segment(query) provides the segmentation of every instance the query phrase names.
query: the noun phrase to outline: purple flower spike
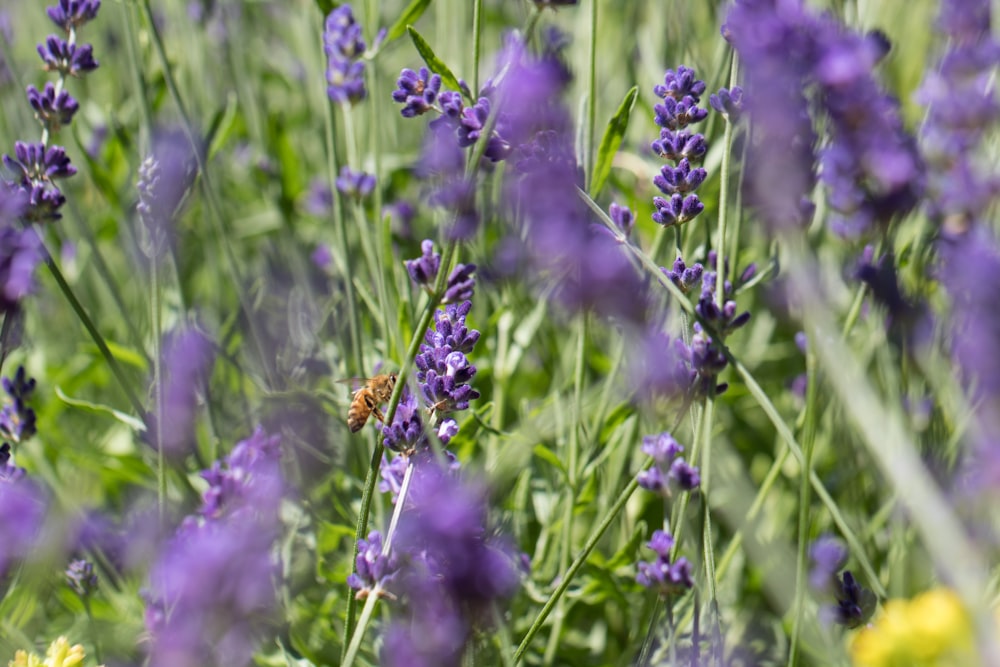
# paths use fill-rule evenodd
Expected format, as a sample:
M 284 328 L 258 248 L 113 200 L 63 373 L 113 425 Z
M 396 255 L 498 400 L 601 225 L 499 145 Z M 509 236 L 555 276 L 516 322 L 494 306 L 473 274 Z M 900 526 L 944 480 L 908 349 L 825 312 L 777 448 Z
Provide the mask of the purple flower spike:
M 717 94 L 712 94 L 709 99 L 710 105 L 734 124 L 738 122 L 742 115 L 744 103 L 744 94 L 743 89 L 739 86 L 734 86 L 731 90 L 724 88 L 720 88 Z
M 33 228 L 22 229 L 19 224 L 3 222 L 0 226 L 0 313 L 6 314 L 17 309 L 21 300 L 33 291 L 35 285 L 34 276 L 36 266 L 41 262 L 43 257 L 40 239 Z
M 37 117 L 43 126 L 53 132 L 57 131 L 64 125 L 68 125 L 79 108 L 79 104 L 67 91 L 63 90 L 57 95 L 55 91 L 55 86 L 50 82 L 45 85 L 42 92 L 33 86 L 28 86 L 27 95 L 29 103 L 35 111 Z
M 342 5 L 330 12 L 325 22 L 324 47 L 328 62 L 327 70 L 328 96 L 333 102 L 355 104 L 366 97 L 364 77 L 365 63 L 361 58 L 366 48 L 366 44 L 361 33 L 361 26 L 356 23 L 350 5 Z
M 76 29 L 88 22 L 95 19 L 101 4 L 101 0 L 59 0 L 59 5 L 47 8 L 47 14 L 54 23 L 68 33 L 72 30 Z
M 697 106 L 697 100 L 689 96 L 677 100 L 668 96 L 663 103 L 654 106 L 655 121 L 657 125 L 671 131 L 677 131 L 691 124 L 700 122 L 707 117 L 708 111 Z
M 654 87 L 654 93 L 661 98 L 671 98 L 679 100 L 689 96 L 696 102 L 700 101 L 700 96 L 705 92 L 706 86 L 704 82 L 697 79 L 695 70 L 682 65 L 677 68 L 676 72 L 672 70 L 667 70 L 664 76 L 664 84 L 659 84 Z
M 700 486 L 700 474 L 698 468 L 689 464 L 681 458 L 677 458 L 672 464 L 668 475 L 671 480 L 675 481 L 682 490 L 688 491 L 692 491 Z
M 165 455 L 170 459 L 179 460 L 192 451 L 195 440 L 195 425 L 199 404 L 207 390 L 207 381 L 214 363 L 214 348 L 210 340 L 196 329 L 172 332 L 166 336 L 162 346 L 164 376 L 156 389 L 160 394 L 158 407 L 163 413 L 153 415 L 154 423 L 159 423 L 161 427 L 151 429 L 151 443 L 156 446 L 157 431 L 162 430 L 161 446 Z
M 366 173 L 362 171 L 356 171 L 347 166 L 343 166 L 337 179 L 336 184 L 338 191 L 345 195 L 359 200 L 364 198 L 371 194 L 374 189 L 376 183 L 374 175 Z
M 366 539 L 358 540 L 358 552 L 355 571 L 347 578 L 347 582 L 350 587 L 357 591 L 356 598 L 360 600 L 364 599 L 376 589 L 379 596 L 393 598 L 392 593 L 386 590 L 396 575 L 399 568 L 398 559 L 393 555 L 384 555 L 382 536 L 378 531 L 371 531 Z
M 87 597 L 97 589 L 98 583 L 98 579 L 91 562 L 81 559 L 74 559 L 69 565 L 66 571 L 67 580 L 71 588 L 81 597 Z
M 701 283 L 704 270 L 703 264 L 696 263 L 692 266 L 688 267 L 679 255 L 671 269 L 661 268 L 661 271 L 676 285 L 680 288 L 682 292 L 687 293 L 696 284 Z
M 661 132 L 661 138 L 651 144 L 652 151 L 660 157 L 676 162 L 684 158 L 694 161 L 700 160 L 707 152 L 707 144 L 703 135 L 686 131 L 673 132 L 665 128 Z
M 474 293 L 475 281 L 472 275 L 477 268 L 475 264 L 457 264 L 448 279 L 444 296 L 442 300 L 442 304 L 449 304 L 471 299 Z
M 654 177 L 653 182 L 665 195 L 686 194 L 694 191 L 700 186 L 707 176 L 706 170 L 700 167 L 692 169 L 690 162 L 687 158 L 682 158 L 676 168 L 665 164 L 661 169 L 660 174 Z
M 9 463 L 9 447 L 0 446 L 0 576 L 6 576 L 12 563 L 25 558 L 29 555 L 39 536 L 39 531 L 45 520 L 46 505 L 40 491 L 32 481 L 25 476 L 23 469 L 17 468 Z
M 50 35 L 44 45 L 38 45 L 37 50 L 45 65 L 45 70 L 58 72 L 64 76 L 70 76 L 79 77 L 98 68 L 99 64 L 93 57 L 93 50 L 90 44 L 80 45 L 70 44 L 65 40 L 55 35 Z
M 672 460 L 684 450 L 683 446 L 676 441 L 671 434 L 664 432 L 657 435 L 644 437 L 642 443 L 642 451 L 651 457 L 658 463 L 667 463 Z
M 681 194 L 673 194 L 669 200 L 659 197 L 654 197 L 653 202 L 657 210 L 652 216 L 653 221 L 666 227 L 683 224 L 689 221 L 702 212 L 704 206 L 696 194 L 690 194 L 683 198 Z
M 408 69 L 403 69 L 397 83 L 397 88 L 392 94 L 392 98 L 395 102 L 405 104 L 400 114 L 406 118 L 411 118 L 425 113 L 433 108 L 440 92 L 441 82 L 440 76 L 436 74 L 431 74 L 427 68 L 423 67 L 418 72 Z M 459 94 L 459 105 L 461 99 Z
M 3 406 L 0 410 L 0 438 L 15 443 L 23 442 L 36 433 L 36 413 L 29 407 L 28 402 L 35 389 L 36 383 L 35 379 L 28 377 L 24 367 L 20 365 L 12 378 L 3 377 L 2 386 L 5 394 Z
M 422 256 L 413 260 L 406 260 L 404 263 L 411 278 L 416 285 L 426 287 L 432 287 L 436 281 L 440 266 L 441 258 L 440 254 L 434 252 L 433 247 L 433 242 L 427 238 L 421 244 Z
M 681 594 L 693 587 L 692 567 L 686 558 L 682 557 L 671 563 L 669 559 L 671 550 L 674 545 L 674 540 L 670 534 L 664 531 L 656 530 L 647 546 L 657 554 L 657 558 L 650 562 L 638 562 L 637 567 L 637 581 L 640 585 L 655 591 L 665 597 Z
M 50 182 L 55 179 L 73 176 L 78 171 L 70 163 L 69 158 L 62 147 L 58 146 L 47 147 L 42 143 L 28 143 L 17 141 L 15 145 L 15 158 L 4 154 L 3 161 L 6 167 L 16 174 L 16 181 L 23 187 L 43 182 Z
M 625 234 L 626 238 L 629 236 L 634 226 L 634 214 L 627 206 L 621 206 L 616 203 L 612 203 L 609 208 L 609 216 L 618 228 Z
M 667 495 L 667 482 L 658 466 L 654 466 L 646 470 L 641 471 L 637 476 L 637 482 L 639 486 L 651 492 L 663 495 Z

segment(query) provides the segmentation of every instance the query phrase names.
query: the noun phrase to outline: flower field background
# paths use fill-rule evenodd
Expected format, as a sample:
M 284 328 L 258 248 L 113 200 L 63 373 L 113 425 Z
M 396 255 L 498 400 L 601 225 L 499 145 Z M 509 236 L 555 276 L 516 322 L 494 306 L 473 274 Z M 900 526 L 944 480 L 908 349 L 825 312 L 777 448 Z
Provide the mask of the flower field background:
M 1000 479 L 1000 269 L 996 18 L 989 0 L 732 0 L 359 0 L 351 5 L 323 0 L 61 0 L 53 4 L 0 0 L 0 365 L 0 658 L 18 666 L 475 665 L 835 665 L 869 667 L 1000 665 L 996 504 Z

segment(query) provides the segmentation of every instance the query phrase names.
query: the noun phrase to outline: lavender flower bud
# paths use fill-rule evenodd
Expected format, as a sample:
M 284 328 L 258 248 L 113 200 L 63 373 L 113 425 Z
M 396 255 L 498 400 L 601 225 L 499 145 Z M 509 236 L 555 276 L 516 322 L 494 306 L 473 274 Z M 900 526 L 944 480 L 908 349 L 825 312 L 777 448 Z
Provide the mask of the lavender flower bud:
M 442 300 L 442 304 L 450 304 L 471 299 L 474 293 L 475 281 L 472 275 L 476 269 L 476 264 L 458 264 L 453 270 L 447 281 L 444 296 Z
M 36 433 L 36 416 L 34 410 L 29 407 L 28 402 L 36 386 L 35 378 L 29 378 L 23 366 L 19 366 L 13 378 L 4 377 L 2 381 L 2 386 L 5 393 L 4 403 L 0 411 L 0 438 L 16 443 L 23 442 Z
M 413 260 L 406 260 L 404 263 L 411 278 L 416 285 L 428 288 L 432 287 L 436 281 L 440 266 L 441 258 L 440 254 L 433 252 L 433 242 L 428 239 L 421 243 L 422 256 Z
M 92 563 L 83 559 L 74 559 L 69 565 L 66 571 L 67 580 L 71 588 L 81 597 L 87 597 L 98 588 L 98 580 L 97 576 L 94 572 Z
M 743 89 L 739 86 L 734 86 L 731 90 L 724 88 L 720 88 L 717 94 L 711 94 L 709 100 L 711 106 L 729 120 L 729 122 L 734 124 L 738 123 L 742 115 L 744 102 L 744 94 Z
M 839 540 L 829 535 L 823 535 L 816 540 L 809 546 L 809 557 L 812 564 L 809 575 L 810 586 L 817 591 L 827 591 L 831 589 L 835 581 L 837 573 L 843 565 L 847 557 L 847 550 Z
M 636 581 L 641 585 L 657 592 L 664 597 L 669 597 L 683 592 L 693 587 L 692 568 L 686 558 L 682 557 L 671 563 L 669 557 L 675 541 L 670 534 L 661 530 L 656 530 L 647 546 L 657 554 L 657 558 L 650 562 L 638 562 Z
M 100 65 L 93 57 L 93 47 L 89 44 L 81 45 L 71 44 L 65 40 L 55 35 L 50 35 L 45 43 L 37 45 L 37 51 L 45 64 L 45 70 L 57 72 L 62 76 L 68 76 L 79 77 L 96 69 Z
M 362 36 L 360 25 L 356 23 L 350 5 L 342 5 L 330 12 L 325 22 L 324 45 L 328 61 L 327 71 L 328 97 L 336 103 L 349 103 L 354 104 L 364 99 L 367 94 L 364 81 L 365 63 L 361 58 L 367 46 Z
M 374 175 L 366 173 L 362 171 L 356 171 L 347 166 L 343 166 L 335 182 L 338 191 L 347 196 L 360 200 L 370 195 L 374 188 L 376 183 Z
M 95 19 L 101 4 L 101 0 L 59 0 L 59 5 L 47 8 L 47 14 L 54 23 L 68 33 L 78 28 L 91 20 Z
M 398 559 L 393 555 L 384 555 L 382 537 L 378 531 L 371 531 L 366 539 L 360 539 L 357 544 L 358 552 L 356 560 L 355 571 L 347 579 L 348 586 L 357 591 L 356 599 L 363 600 L 376 589 L 380 597 L 394 597 L 391 592 L 386 590 L 396 575 L 399 568 Z
M 621 206 L 616 203 L 612 203 L 609 208 L 609 216 L 615 224 L 624 234 L 627 238 L 630 234 L 634 226 L 634 214 L 627 206 Z
M 29 85 L 27 89 L 27 95 L 29 103 L 35 111 L 36 117 L 44 127 L 51 132 L 56 132 L 64 125 L 68 125 L 79 108 L 79 104 L 68 92 L 64 90 L 56 94 L 54 85 L 50 82 L 46 84 L 41 92 L 33 86 Z

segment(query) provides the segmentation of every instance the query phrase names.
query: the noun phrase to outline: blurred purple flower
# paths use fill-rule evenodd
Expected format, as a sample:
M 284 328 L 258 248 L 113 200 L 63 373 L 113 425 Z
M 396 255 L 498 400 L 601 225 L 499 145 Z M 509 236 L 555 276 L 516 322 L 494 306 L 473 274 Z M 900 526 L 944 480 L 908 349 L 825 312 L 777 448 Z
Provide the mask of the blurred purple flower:
M 654 465 L 648 469 L 640 472 L 637 476 L 639 485 L 649 491 L 666 496 L 672 495 L 671 482 L 684 491 L 692 491 L 700 485 L 700 475 L 697 467 L 689 465 L 680 455 L 684 449 L 669 433 L 665 432 L 658 435 L 643 437 L 642 451 L 653 459 Z
M 364 77 L 365 64 L 362 59 L 366 46 L 360 25 L 355 21 L 351 7 L 345 4 L 332 10 L 325 20 L 324 43 L 328 63 L 327 67 L 328 97 L 335 103 L 357 103 L 366 97 Z
M 0 577 L 5 577 L 12 562 L 26 558 L 37 541 L 43 525 L 46 512 L 46 503 L 42 494 L 33 482 L 26 477 L 23 469 L 17 468 L 10 461 L 10 447 L 5 443 L 0 448 Z
M 79 77 L 98 68 L 99 64 L 93 57 L 93 47 L 89 44 L 81 45 L 73 44 L 55 35 L 50 35 L 44 44 L 38 44 L 37 50 L 45 65 L 45 70 L 57 72 L 62 76 L 68 76 Z
M 730 123 L 737 124 L 742 117 L 744 106 L 744 92 L 741 86 L 734 86 L 732 89 L 720 88 L 718 93 L 710 95 L 709 101 L 711 106 L 718 112 L 728 119 Z
M 345 195 L 359 200 L 364 198 L 371 194 L 374 189 L 376 184 L 374 175 L 366 173 L 362 171 L 356 171 L 347 166 L 343 166 L 336 180 L 336 186 L 339 192 Z
M 186 134 L 177 127 L 160 131 L 154 135 L 150 152 L 139 168 L 137 213 L 140 221 L 140 247 L 148 259 L 159 261 L 173 241 L 175 219 L 181 205 L 194 181 L 197 169 L 197 162 Z
M 491 625 L 494 605 L 511 596 L 519 583 L 514 554 L 503 542 L 490 537 L 487 521 L 486 489 L 478 484 L 466 482 L 438 466 L 432 458 L 416 466 L 394 544 L 407 558 L 397 578 L 405 613 L 396 616 L 388 634 L 382 658 L 386 665 L 460 665 L 465 646 L 475 628 Z
M 317 244 L 310 257 L 314 265 L 319 268 L 327 271 L 331 269 L 333 259 L 331 250 L 329 246 L 323 243 Z
M 33 85 L 27 86 L 27 95 L 30 106 L 35 110 L 36 117 L 45 129 L 51 132 L 56 132 L 64 125 L 70 124 L 74 115 L 79 110 L 79 103 L 64 89 L 57 94 L 54 85 L 50 82 L 46 84 L 41 92 Z
M 283 491 L 279 440 L 258 429 L 249 439 L 238 444 L 224 462 L 217 462 L 203 474 L 210 486 L 199 514 L 187 517 L 170 541 L 162 548 L 150 574 L 145 622 L 151 636 L 150 665 L 154 667 L 199 667 L 207 665 L 242 667 L 249 664 L 276 602 L 275 584 L 278 568 L 271 553 L 280 529 L 279 508 Z
M 681 594 L 694 586 L 692 575 L 692 567 L 686 558 L 682 557 L 671 563 L 670 558 L 670 552 L 674 545 L 674 539 L 669 533 L 657 529 L 646 546 L 657 554 L 657 558 L 650 562 L 638 562 L 637 567 L 637 582 L 664 597 Z
M 78 28 L 91 20 L 95 19 L 101 4 L 101 0 L 59 0 L 58 6 L 46 8 L 47 14 L 54 23 L 68 33 Z
M 98 585 L 98 578 L 91 562 L 83 559 L 74 559 L 70 563 L 66 570 L 66 577 L 71 589 L 81 597 L 87 597 L 97 589 Z
M 866 624 L 872 616 L 877 606 L 877 599 L 872 591 L 861 586 L 855 579 L 850 571 L 845 570 L 840 578 L 834 577 L 834 593 L 836 605 L 823 607 L 820 612 L 821 617 L 852 629 L 858 628 Z
M 422 255 L 418 258 L 413 260 L 405 260 L 404 263 L 411 278 L 416 285 L 427 288 L 433 287 L 438 275 L 441 259 L 440 254 L 434 252 L 433 247 L 433 242 L 426 238 L 421 244 Z
M 475 285 L 475 280 L 472 275 L 477 268 L 475 264 L 457 264 L 448 278 L 445 288 L 445 293 L 441 300 L 444 305 L 467 301 L 473 297 Z
M 308 190 L 304 198 L 304 208 L 310 214 L 319 217 L 324 217 L 329 216 L 332 210 L 333 202 L 333 194 L 330 187 L 324 178 L 316 178 L 311 181 Z
M 855 277 L 869 287 L 874 300 L 886 310 L 886 328 L 890 339 L 896 346 L 929 344 L 933 337 L 934 322 L 924 302 L 913 302 L 904 296 L 898 280 L 894 256 L 890 253 L 875 261 L 869 245 L 855 269 Z
M 167 333 L 163 340 L 161 365 L 163 376 L 155 390 L 159 395 L 158 409 L 162 409 L 162 414 L 153 414 L 154 425 L 150 433 L 152 444 L 156 447 L 157 430 L 162 429 L 160 445 L 166 458 L 179 460 L 193 451 L 195 440 L 195 426 L 199 401 L 205 395 L 214 360 L 214 348 L 212 342 L 201 332 L 194 328 Z
M 749 310 L 737 315 L 737 303 L 733 300 L 727 299 L 720 308 L 716 302 L 717 295 L 716 288 L 717 272 L 713 270 L 702 273 L 702 290 L 695 311 L 704 323 L 708 325 L 713 332 L 723 338 L 745 325 L 752 318 Z M 718 265 L 716 251 L 709 251 L 707 265 L 714 267 Z M 755 269 L 754 265 L 750 265 L 741 277 L 741 282 L 745 282 L 752 276 Z M 724 286 L 724 298 L 730 296 L 733 291 L 733 285 L 727 280 Z
M 635 221 L 633 212 L 626 206 L 622 206 L 614 202 L 609 206 L 609 216 L 618 228 L 622 231 L 626 238 L 629 237 L 634 226 Z
M 23 366 L 19 366 L 13 377 L 3 377 L 2 386 L 5 393 L 0 411 L 0 436 L 3 440 L 18 444 L 31 437 L 36 433 L 36 415 L 34 411 L 28 404 L 36 386 L 36 379 L 28 377 Z
M 22 299 L 33 291 L 35 286 L 34 276 L 36 267 L 43 260 L 43 251 L 41 241 L 33 228 L 21 228 L 19 223 L 12 221 L 0 221 L 0 312 L 5 314 L 17 310 Z
M 839 539 L 829 535 L 823 535 L 815 540 L 809 547 L 809 557 L 812 564 L 809 574 L 809 583 L 814 590 L 824 592 L 832 590 L 837 574 L 846 561 L 847 551 Z

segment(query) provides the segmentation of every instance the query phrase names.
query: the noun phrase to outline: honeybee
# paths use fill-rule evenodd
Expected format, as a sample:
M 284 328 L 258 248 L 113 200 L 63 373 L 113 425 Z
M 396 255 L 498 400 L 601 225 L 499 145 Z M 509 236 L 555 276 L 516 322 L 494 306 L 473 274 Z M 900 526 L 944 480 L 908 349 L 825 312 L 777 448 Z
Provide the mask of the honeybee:
M 389 401 L 397 379 L 396 373 L 378 375 L 372 378 L 359 378 L 342 382 L 365 382 L 364 386 L 354 392 L 353 397 L 348 413 L 347 422 L 351 432 L 355 433 L 362 429 L 372 413 L 380 421 L 384 422 L 384 416 L 378 406 Z

